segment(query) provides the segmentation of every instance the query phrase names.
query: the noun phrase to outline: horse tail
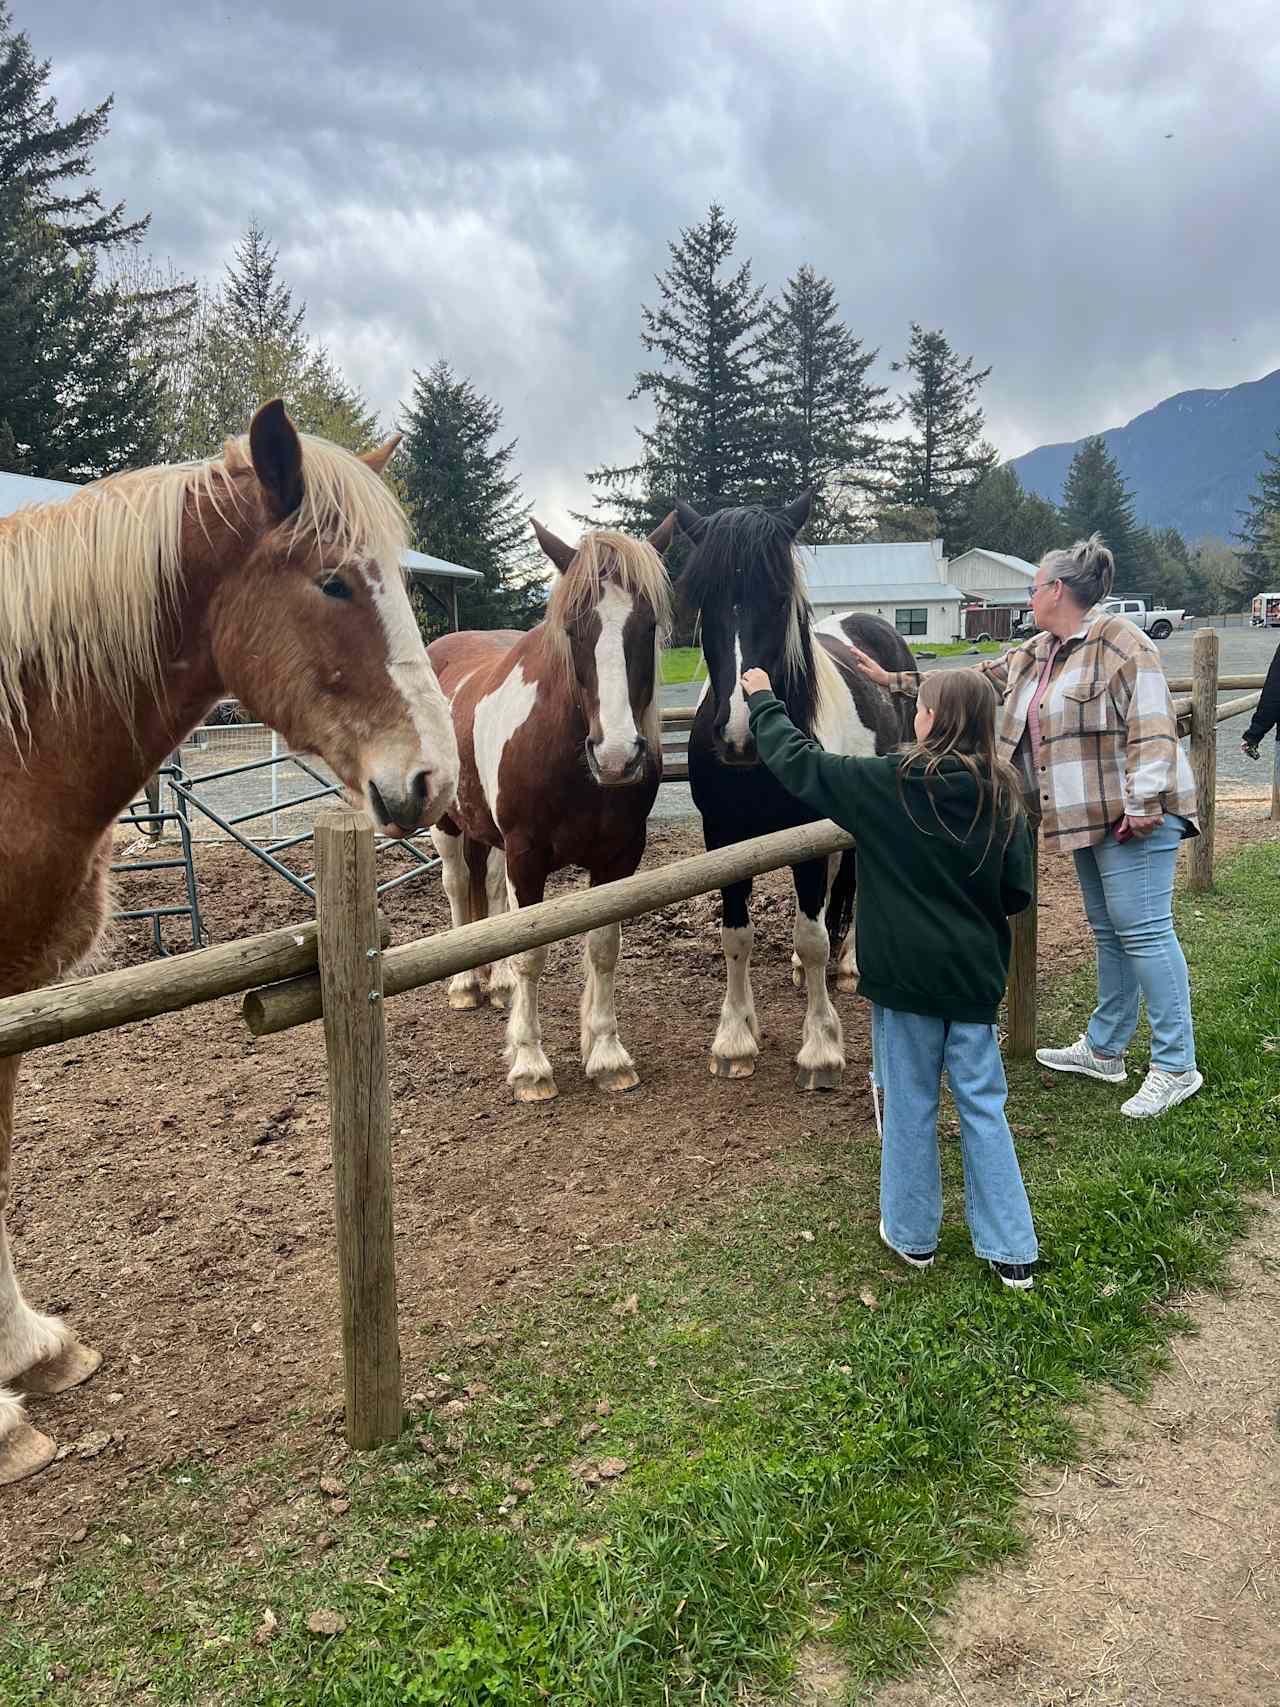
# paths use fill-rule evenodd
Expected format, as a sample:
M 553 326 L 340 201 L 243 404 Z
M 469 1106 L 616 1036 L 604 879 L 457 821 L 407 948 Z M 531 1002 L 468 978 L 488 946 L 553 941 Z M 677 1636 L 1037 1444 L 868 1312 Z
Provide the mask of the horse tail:
M 843 942 L 852 927 L 855 899 L 856 877 L 855 850 L 847 849 L 842 853 L 827 905 L 825 920 L 833 956 L 839 944 Z

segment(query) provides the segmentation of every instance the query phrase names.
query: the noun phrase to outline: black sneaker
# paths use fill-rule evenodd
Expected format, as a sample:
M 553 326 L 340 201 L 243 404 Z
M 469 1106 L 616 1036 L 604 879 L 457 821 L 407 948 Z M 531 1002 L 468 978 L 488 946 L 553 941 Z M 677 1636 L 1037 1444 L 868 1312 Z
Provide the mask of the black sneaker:
M 926 1270 L 931 1267 L 935 1259 L 936 1251 L 913 1253 L 900 1250 L 891 1243 L 887 1237 L 883 1221 L 881 1220 L 879 1228 L 880 1239 L 892 1252 L 908 1265 L 919 1270 Z
M 1033 1286 L 1033 1265 L 1001 1262 L 989 1259 L 989 1266 L 1006 1287 L 1018 1290 L 1027 1290 Z

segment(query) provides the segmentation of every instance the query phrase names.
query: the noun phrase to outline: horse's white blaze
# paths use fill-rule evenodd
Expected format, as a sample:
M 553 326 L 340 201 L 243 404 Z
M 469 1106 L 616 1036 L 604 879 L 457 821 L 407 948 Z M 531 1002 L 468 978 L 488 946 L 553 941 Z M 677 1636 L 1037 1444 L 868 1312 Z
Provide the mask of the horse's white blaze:
M 502 828 L 498 810 L 499 775 L 502 757 L 508 742 L 531 714 L 537 697 L 537 684 L 526 680 L 522 664 L 517 664 L 493 692 L 478 701 L 473 717 L 473 734 L 476 768 L 489 812 L 495 824 Z
M 459 775 L 457 743 L 448 701 L 432 668 L 397 565 L 372 564 L 365 580 L 387 641 L 388 675 L 404 703 L 417 743 L 407 751 L 402 741 L 376 742 L 366 757 L 366 772 L 387 799 L 411 800 L 417 775 L 425 769 L 428 777 L 427 822 L 434 822 L 456 798 Z
M 725 1060 L 754 1059 L 759 1053 L 758 1028 L 750 979 L 750 963 L 754 938 L 753 925 L 742 927 L 723 927 L 721 935 L 727 973 L 727 985 L 718 1028 L 712 1049 L 714 1055 Z
M 625 625 L 633 610 L 633 601 L 630 595 L 610 583 L 605 588 L 596 612 L 602 628 L 595 649 L 595 655 L 599 716 L 601 736 L 593 755 L 600 771 L 607 776 L 617 776 L 635 760 L 638 733 L 632 708 L 624 642 Z
M 734 753 L 744 754 L 749 740 L 749 713 L 741 681 L 743 662 L 740 635 L 735 626 L 734 641 L 735 665 L 734 678 L 724 736 L 727 747 Z

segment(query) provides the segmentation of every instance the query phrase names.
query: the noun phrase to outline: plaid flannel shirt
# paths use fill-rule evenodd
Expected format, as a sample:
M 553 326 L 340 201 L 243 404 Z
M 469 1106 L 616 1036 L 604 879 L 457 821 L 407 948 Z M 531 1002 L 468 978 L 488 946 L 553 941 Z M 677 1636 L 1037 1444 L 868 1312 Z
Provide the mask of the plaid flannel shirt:
M 1178 739 L 1175 712 L 1157 649 L 1142 631 L 1122 616 L 1090 613 L 1077 632 L 1060 644 L 1044 631 L 998 658 L 978 664 L 1003 701 L 997 732 L 1000 757 L 1020 770 L 1034 792 L 1027 804 L 1039 817 L 1045 851 L 1061 854 L 1100 842 L 1123 814 L 1150 818 L 1165 813 L 1181 816 L 1199 833 L 1194 775 Z M 1047 655 L 1057 645 L 1039 713 L 1041 743 L 1039 775 L 1032 776 L 1027 716 Z M 915 696 L 920 678 L 913 672 L 901 672 L 891 677 L 891 691 Z

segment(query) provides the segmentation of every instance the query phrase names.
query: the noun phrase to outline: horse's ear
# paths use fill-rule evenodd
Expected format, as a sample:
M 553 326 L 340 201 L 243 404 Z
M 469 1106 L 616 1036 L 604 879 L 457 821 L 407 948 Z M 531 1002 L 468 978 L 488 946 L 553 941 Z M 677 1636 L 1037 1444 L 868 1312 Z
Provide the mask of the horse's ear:
M 562 573 L 568 568 L 576 554 L 576 550 L 540 524 L 537 520 L 531 517 L 530 521 L 540 546 L 544 553 Z
M 782 509 L 781 514 L 785 524 L 793 535 L 798 535 L 807 521 L 811 511 L 814 494 L 811 489 Z
M 673 509 L 648 537 L 648 543 L 660 557 L 664 557 L 672 542 L 676 524 L 676 513 Z
M 297 511 L 303 499 L 302 450 L 297 431 L 278 397 L 259 408 L 253 418 L 249 433 L 250 452 L 255 472 L 267 498 L 269 508 L 277 520 L 282 520 Z
M 376 474 L 381 475 L 401 442 L 402 434 L 396 432 L 384 444 L 368 452 L 361 454 L 361 458 Z
M 681 502 L 677 502 L 675 512 L 680 528 L 688 537 L 696 542 L 701 538 L 706 526 L 706 519 L 689 506 Z

